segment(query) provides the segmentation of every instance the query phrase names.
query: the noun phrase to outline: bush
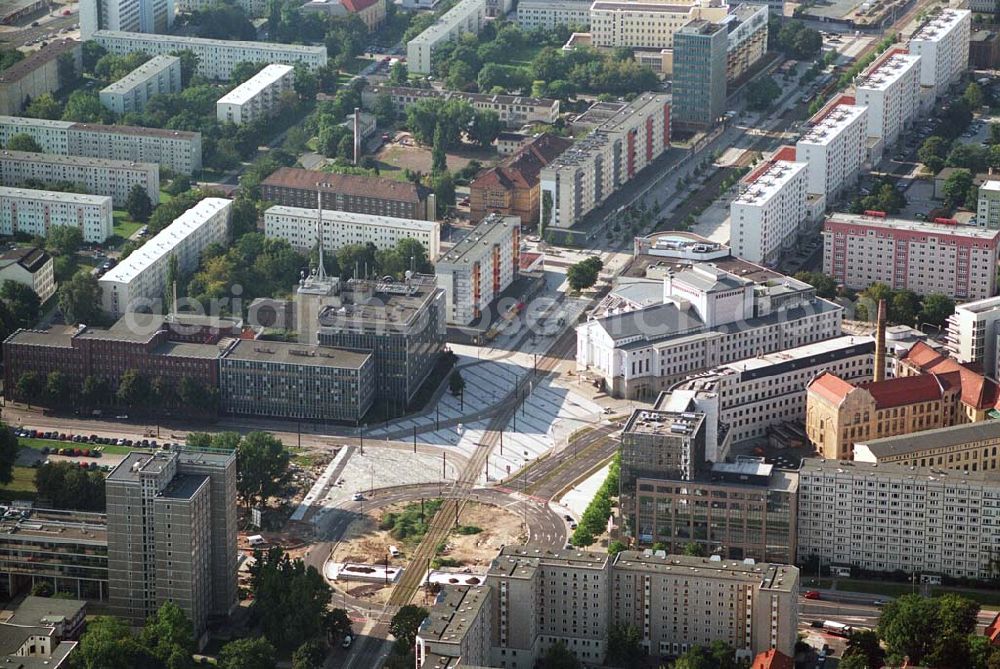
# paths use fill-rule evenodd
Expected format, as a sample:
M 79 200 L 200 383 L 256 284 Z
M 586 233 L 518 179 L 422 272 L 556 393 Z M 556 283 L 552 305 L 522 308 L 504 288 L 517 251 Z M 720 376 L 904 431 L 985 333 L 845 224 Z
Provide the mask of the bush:
M 483 531 L 482 528 L 475 526 L 461 526 L 455 531 L 461 535 L 473 535 L 481 533 Z

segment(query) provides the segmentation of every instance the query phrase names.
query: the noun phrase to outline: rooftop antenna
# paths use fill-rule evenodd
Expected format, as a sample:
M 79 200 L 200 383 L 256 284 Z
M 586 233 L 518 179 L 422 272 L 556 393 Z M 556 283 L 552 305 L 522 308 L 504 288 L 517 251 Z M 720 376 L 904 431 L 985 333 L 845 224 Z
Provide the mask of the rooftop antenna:
M 323 228 L 321 197 L 322 199 L 321 184 L 317 181 L 317 237 L 319 249 L 318 250 L 318 258 L 317 279 L 320 281 L 325 281 L 327 277 L 325 272 L 324 251 Z

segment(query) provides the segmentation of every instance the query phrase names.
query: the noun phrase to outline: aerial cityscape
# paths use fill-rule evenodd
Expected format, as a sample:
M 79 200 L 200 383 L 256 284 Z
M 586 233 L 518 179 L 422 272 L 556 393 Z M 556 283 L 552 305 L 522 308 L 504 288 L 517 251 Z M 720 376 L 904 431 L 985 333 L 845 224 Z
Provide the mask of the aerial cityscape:
M 1000 2 L 989 0 L 0 0 L 0 664 L 17 669 L 597 669 L 1000 669 Z

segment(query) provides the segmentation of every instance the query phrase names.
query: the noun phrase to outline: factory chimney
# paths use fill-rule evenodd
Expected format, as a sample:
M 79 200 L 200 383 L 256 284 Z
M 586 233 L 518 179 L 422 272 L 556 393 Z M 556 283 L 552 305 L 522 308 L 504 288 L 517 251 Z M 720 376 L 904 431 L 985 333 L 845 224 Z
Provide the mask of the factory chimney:
M 885 376 L 886 354 L 886 300 L 880 299 L 878 305 L 876 331 L 876 336 L 874 366 L 874 382 L 884 381 Z

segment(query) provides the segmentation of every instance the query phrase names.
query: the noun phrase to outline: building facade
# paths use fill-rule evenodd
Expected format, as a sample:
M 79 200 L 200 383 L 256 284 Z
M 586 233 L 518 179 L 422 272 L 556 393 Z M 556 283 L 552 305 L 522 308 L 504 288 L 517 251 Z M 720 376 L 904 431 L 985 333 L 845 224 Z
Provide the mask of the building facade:
M 955 82 L 968 67 L 969 59 L 969 45 L 971 29 L 971 12 L 966 9 L 954 9 L 948 8 L 932 12 L 911 37 L 908 45 L 910 53 L 920 56 L 920 85 L 931 88 L 938 97 L 944 95 L 950 85 Z
M 522 28 L 529 31 L 537 28 L 550 29 L 560 25 L 582 28 L 590 25 L 590 9 L 592 2 L 588 0 L 525 0 L 517 5 L 517 24 Z
M 433 52 L 442 45 L 450 41 L 456 40 L 466 33 L 478 34 L 484 24 L 487 14 L 487 0 L 462 0 L 438 18 L 433 24 L 407 43 L 407 66 L 410 73 L 429 74 L 431 70 Z
M 591 7 L 590 14 L 591 38 L 593 46 L 611 48 L 621 47 L 636 49 L 667 49 L 675 47 L 675 35 L 683 27 L 694 21 L 716 22 L 725 18 L 729 8 L 720 2 L 709 2 L 702 4 L 673 4 L 650 2 L 622 2 L 614 0 L 597 0 Z M 723 69 L 725 66 L 725 30 L 723 36 Z
M 974 472 L 996 470 L 998 466 L 997 449 L 1000 444 L 1000 421 L 989 420 L 873 440 L 855 444 L 854 457 L 856 461 L 882 464 L 889 463 L 913 467 L 933 467 Z
M 856 182 L 867 157 L 868 107 L 851 104 L 839 104 L 835 102 L 810 119 L 811 126 L 796 144 L 796 159 L 808 164 L 807 188 L 809 193 L 824 194 L 828 203 L 833 203 L 844 189 Z
M 884 283 L 894 289 L 909 289 L 921 295 L 938 293 L 961 300 L 979 300 L 995 295 L 998 248 L 1000 229 L 994 229 L 887 218 L 880 212 L 871 212 L 867 215 L 836 213 L 829 217 L 823 227 L 824 248 L 823 259 L 823 272 L 852 289 L 863 289 L 875 282 Z
M 113 234 L 113 207 L 111 197 L 105 196 L 16 188 L 0 187 L 0 234 L 8 235 L 25 234 L 33 236 L 46 237 L 53 226 L 70 226 L 80 229 L 84 242 L 101 243 Z
M 325 251 L 335 252 L 344 246 L 374 244 L 378 250 L 393 250 L 400 240 L 407 239 L 417 240 L 425 248 L 428 258 L 432 263 L 440 253 L 440 224 L 435 221 L 407 219 L 322 209 L 322 237 Z M 266 209 L 264 217 L 264 231 L 267 238 L 283 239 L 298 251 L 308 252 L 317 245 L 317 210 L 277 205 Z
M 294 79 L 294 69 L 290 65 L 278 64 L 269 64 L 253 77 L 238 86 L 217 101 L 216 109 L 218 121 L 225 123 L 229 122 L 238 125 L 249 123 L 274 114 L 283 95 L 291 91 Z
M 228 236 L 233 201 L 220 198 L 205 198 L 187 211 L 99 279 L 102 292 L 102 307 L 105 312 L 117 316 L 134 311 L 141 307 L 149 307 L 162 298 L 168 288 L 167 281 L 171 259 L 176 257 L 178 276 L 185 276 L 197 267 L 201 253 L 210 243 L 224 243 Z
M 886 146 L 894 145 L 902 134 L 912 123 L 919 109 L 920 93 L 920 76 L 921 56 L 907 53 L 905 49 L 890 49 L 872 64 L 855 84 L 857 105 L 868 107 L 868 136 L 883 139 Z
M 746 176 L 741 182 L 740 193 L 732 202 L 730 208 L 731 245 L 735 254 L 751 262 L 772 265 L 778 262 L 783 254 L 797 245 L 802 224 L 806 221 L 807 179 L 808 167 L 806 163 L 780 160 L 766 162 Z
M 436 285 L 445 293 L 446 321 L 450 324 L 467 325 L 481 318 L 485 310 L 488 320 L 501 315 L 489 313 L 489 307 L 517 277 L 519 267 L 520 241 L 520 222 L 518 218 L 491 214 L 485 218 L 461 240 L 445 253 L 435 264 Z
M 494 111 L 508 128 L 519 128 L 525 124 L 540 123 L 552 124 L 558 119 L 560 112 L 560 100 L 553 99 L 497 94 L 471 93 L 458 91 L 404 87 L 369 85 L 362 91 L 362 105 L 370 111 L 376 99 L 382 95 L 388 95 L 398 115 L 405 116 L 406 110 L 411 104 L 424 99 L 463 100 L 469 103 L 474 109 L 482 111 Z
M 726 98 L 728 37 L 726 26 L 703 20 L 693 20 L 678 29 L 673 39 L 674 57 L 673 100 L 673 123 L 686 128 L 701 128 L 713 126 L 725 111 Z
M 740 81 L 758 64 L 767 51 L 768 35 L 768 22 L 769 8 L 765 4 L 747 3 L 736 6 L 724 21 L 728 30 L 727 41 L 727 81 L 730 85 Z
M 982 183 L 978 191 L 977 212 L 975 224 L 991 229 L 1000 229 L 1000 180 L 989 179 Z
M 22 112 L 30 100 L 36 100 L 39 96 L 57 92 L 63 85 L 59 76 L 59 61 L 69 57 L 77 74 L 82 67 L 81 43 L 72 39 L 66 38 L 53 41 L 40 49 L 29 54 L 23 59 L 0 72 L 0 115 L 16 115 Z
M 444 587 L 430 608 L 428 617 L 421 624 L 416 637 L 416 668 L 434 668 L 465 665 L 472 666 L 489 666 L 491 643 L 494 622 L 491 616 L 490 598 L 493 592 L 487 587 L 458 587 L 449 585 Z
M 55 294 L 56 286 L 53 267 L 54 263 L 52 257 L 42 249 L 35 247 L 23 247 L 0 253 L 0 286 L 6 281 L 12 281 L 29 287 L 38 297 L 43 304 Z
M 158 201 L 160 188 L 159 165 L 152 163 L 102 159 L 44 153 L 23 152 L 4 150 L 0 152 L 0 181 L 6 185 L 23 187 L 25 182 L 68 183 L 81 185 L 90 193 L 95 195 L 110 196 L 115 207 L 124 209 L 130 190 L 136 185 L 141 185 L 152 203 Z
M 84 0 L 79 7 L 81 36 L 82 40 L 90 40 L 99 29 L 110 31 L 131 31 L 139 33 L 167 33 L 173 25 L 175 14 L 174 0 Z
M 998 378 L 998 337 L 1000 337 L 1000 298 L 987 298 L 987 299 L 964 303 L 956 306 L 955 311 L 948 319 L 946 335 L 947 347 L 957 362 L 979 364 L 986 375 Z
M 150 98 L 156 95 L 178 93 L 181 89 L 181 66 L 179 57 L 167 55 L 160 55 L 154 57 L 119 80 L 102 89 L 99 95 L 101 104 L 113 112 L 120 115 L 132 112 L 141 112 Z
M 405 219 L 436 220 L 436 201 L 432 192 L 422 186 L 392 179 L 353 175 L 334 174 L 294 168 L 281 167 L 261 182 L 262 198 L 266 201 L 285 206 L 307 209 L 314 209 L 317 205 L 317 193 L 321 193 L 320 204 L 323 209 Z

